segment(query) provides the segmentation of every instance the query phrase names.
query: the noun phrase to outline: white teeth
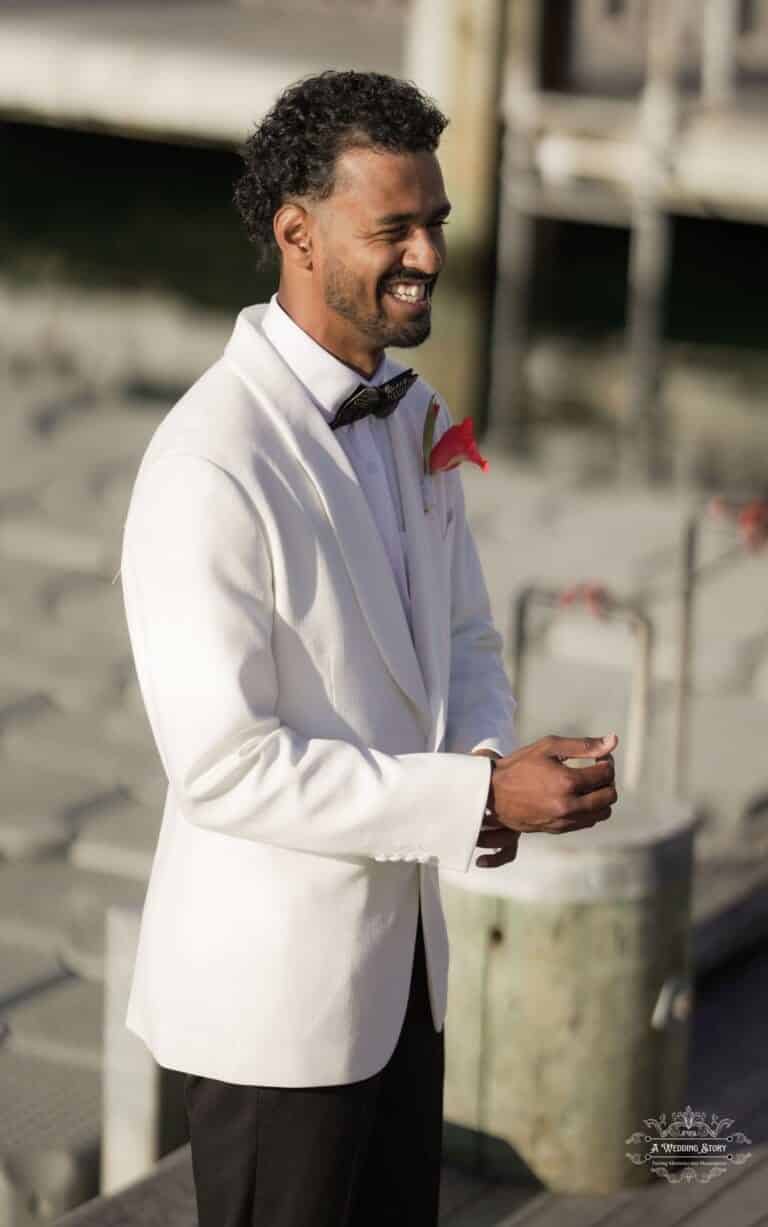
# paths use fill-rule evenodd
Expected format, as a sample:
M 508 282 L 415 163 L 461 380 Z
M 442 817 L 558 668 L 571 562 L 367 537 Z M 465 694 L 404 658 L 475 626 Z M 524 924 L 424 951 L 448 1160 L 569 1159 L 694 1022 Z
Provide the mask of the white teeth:
M 396 283 L 390 287 L 389 292 L 395 297 L 405 301 L 414 302 L 423 300 L 426 295 L 426 287 L 424 283 L 413 284 L 411 283 Z

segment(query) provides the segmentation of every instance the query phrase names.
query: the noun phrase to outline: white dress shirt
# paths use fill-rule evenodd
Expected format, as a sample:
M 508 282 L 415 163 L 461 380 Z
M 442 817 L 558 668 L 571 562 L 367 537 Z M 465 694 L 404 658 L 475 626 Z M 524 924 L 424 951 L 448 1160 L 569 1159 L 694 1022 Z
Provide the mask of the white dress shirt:
M 407 619 L 412 631 L 406 536 L 399 484 L 386 420 L 369 416 L 335 431 L 336 438 L 348 457 L 367 500 L 387 553 Z M 340 404 L 361 384 L 377 386 L 398 373 L 385 354 L 372 379 L 366 379 L 322 347 L 287 314 L 274 294 L 262 321 L 262 328 L 271 343 L 301 383 L 328 422 L 332 420 Z M 495 749 L 490 740 L 481 740 L 472 750 Z
M 370 415 L 365 418 L 337 429 L 334 433 L 351 464 L 367 500 L 387 553 L 407 619 L 411 626 L 411 616 L 406 539 L 399 484 L 386 421 Z M 366 379 L 322 347 L 291 318 L 280 304 L 275 293 L 264 316 L 262 327 L 270 342 L 303 385 L 323 416 L 330 422 L 339 406 L 359 385 L 377 386 L 397 373 L 385 355 L 372 379 Z

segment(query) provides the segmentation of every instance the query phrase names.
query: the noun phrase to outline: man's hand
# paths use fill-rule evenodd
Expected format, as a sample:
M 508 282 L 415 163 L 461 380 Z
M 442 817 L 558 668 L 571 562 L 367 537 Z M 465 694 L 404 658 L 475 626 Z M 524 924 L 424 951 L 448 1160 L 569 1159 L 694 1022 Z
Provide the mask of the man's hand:
M 601 738 L 572 739 L 554 736 L 546 737 L 503 758 L 498 758 L 489 796 L 494 817 L 484 822 L 476 846 L 495 849 L 493 854 L 480 857 L 476 862 L 478 867 L 499 867 L 515 858 L 520 833 L 542 832 L 560 834 L 589 827 L 608 818 L 617 798 L 614 785 L 615 771 L 612 753 L 618 743 L 616 734 Z M 566 767 L 563 760 L 570 758 L 595 758 L 594 766 L 582 768 Z

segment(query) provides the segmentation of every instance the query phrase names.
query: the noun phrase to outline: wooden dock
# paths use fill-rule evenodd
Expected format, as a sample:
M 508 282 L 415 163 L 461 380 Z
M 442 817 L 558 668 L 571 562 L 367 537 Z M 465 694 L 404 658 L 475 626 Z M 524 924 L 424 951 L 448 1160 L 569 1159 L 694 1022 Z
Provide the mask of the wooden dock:
M 539 1187 L 492 1184 L 451 1168 L 444 1168 L 441 1197 L 441 1223 L 448 1227 L 646 1227 L 758 1227 L 768 1226 L 768 1053 L 765 1041 L 768 1006 L 768 951 L 762 949 L 700 982 L 695 1020 L 688 1095 L 693 1110 L 730 1117 L 753 1142 L 750 1160 L 709 1181 L 673 1185 L 658 1178 L 645 1188 L 608 1196 L 558 1196 Z M 165 1227 L 195 1227 L 196 1218 L 189 1146 L 185 1146 L 163 1158 L 151 1175 L 111 1198 L 98 1198 L 59 1220 L 62 1227 L 143 1227 L 162 1222 Z
M 0 115 L 40 123 L 89 128 L 158 139 L 231 146 L 239 143 L 289 82 L 331 66 L 398 73 L 402 66 L 405 36 L 403 10 L 399 5 L 349 6 L 341 23 L 327 5 L 239 4 L 226 0 L 171 0 L 159 5 L 145 2 L 76 0 L 65 5 L 51 0 L 0 0 Z

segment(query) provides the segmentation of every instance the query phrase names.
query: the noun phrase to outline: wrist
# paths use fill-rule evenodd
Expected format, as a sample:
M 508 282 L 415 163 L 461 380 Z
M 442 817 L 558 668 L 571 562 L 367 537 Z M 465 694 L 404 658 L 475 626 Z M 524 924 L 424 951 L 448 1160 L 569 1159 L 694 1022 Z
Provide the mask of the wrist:
M 496 818 L 494 786 L 494 777 L 496 766 L 496 758 L 488 754 L 490 765 L 490 772 L 488 792 L 485 809 L 484 817 L 489 818 Z

